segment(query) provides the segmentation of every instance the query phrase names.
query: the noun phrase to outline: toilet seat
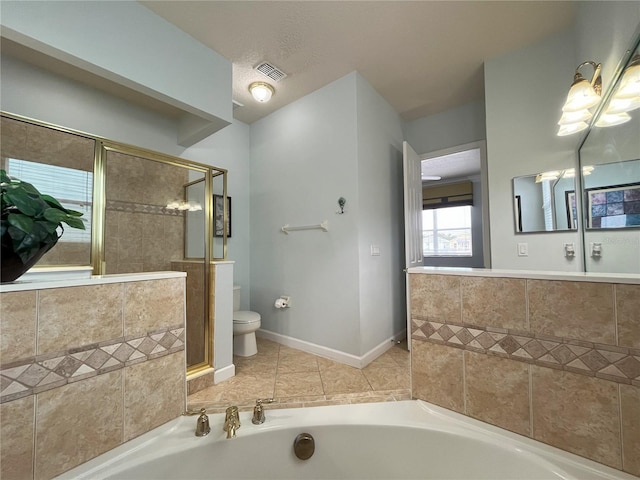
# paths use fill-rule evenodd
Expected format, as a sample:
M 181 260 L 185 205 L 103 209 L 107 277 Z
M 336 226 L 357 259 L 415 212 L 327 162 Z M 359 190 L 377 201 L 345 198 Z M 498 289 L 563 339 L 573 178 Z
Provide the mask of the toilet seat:
M 234 311 L 233 314 L 233 323 L 244 324 L 259 322 L 261 320 L 261 316 L 257 312 L 249 311 Z

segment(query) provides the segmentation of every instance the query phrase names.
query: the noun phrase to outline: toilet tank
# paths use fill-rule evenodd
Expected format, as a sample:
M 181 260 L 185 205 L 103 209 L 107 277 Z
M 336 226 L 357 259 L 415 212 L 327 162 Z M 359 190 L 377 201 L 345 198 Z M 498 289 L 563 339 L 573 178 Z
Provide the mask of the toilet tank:
M 240 309 L 240 299 L 241 287 L 238 285 L 234 285 L 233 290 L 233 311 L 239 311 Z

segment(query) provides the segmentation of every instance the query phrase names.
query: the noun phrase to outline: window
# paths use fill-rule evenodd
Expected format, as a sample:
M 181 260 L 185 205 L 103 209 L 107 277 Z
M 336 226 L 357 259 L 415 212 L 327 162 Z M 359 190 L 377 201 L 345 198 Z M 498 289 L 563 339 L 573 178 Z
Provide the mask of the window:
M 452 207 L 423 210 L 423 256 L 472 256 L 471 206 Z
M 56 199 L 66 208 L 83 213 L 83 220 L 85 224 L 86 230 L 81 230 L 65 226 L 64 235 L 60 238 L 59 242 L 68 242 L 91 243 L 91 237 L 92 181 L 94 175 L 90 172 L 52 165 L 9 158 L 7 162 L 7 174 L 13 176 L 31 184 L 43 194 L 50 195 Z

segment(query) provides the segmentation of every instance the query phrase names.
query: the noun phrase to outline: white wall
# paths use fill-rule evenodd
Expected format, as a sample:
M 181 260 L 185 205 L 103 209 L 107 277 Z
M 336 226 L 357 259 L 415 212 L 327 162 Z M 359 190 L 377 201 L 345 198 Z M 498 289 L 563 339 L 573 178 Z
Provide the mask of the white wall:
M 531 270 L 581 271 L 579 234 L 575 232 L 516 234 L 513 217 L 512 177 L 574 167 L 576 143 L 575 137 L 560 137 L 556 135 L 557 123 L 575 68 L 573 41 L 573 32 L 569 31 L 539 43 L 485 62 L 485 90 L 491 248 L 492 267 Z M 575 242 L 577 259 L 569 260 L 564 257 L 563 242 Z M 528 243 L 529 257 L 518 257 L 516 243 Z
M 227 125 L 232 120 L 231 89 L 231 62 L 135 1 L 60 1 L 52 2 L 2 1 L 2 35 L 20 44 L 135 91 L 180 108 L 187 113 L 179 125 L 179 133 L 185 139 L 212 133 Z
M 603 62 L 603 85 L 605 89 L 611 84 L 611 77 L 640 22 L 640 4 L 636 2 L 599 2 L 580 2 L 574 28 L 566 33 L 489 61 L 485 63 L 485 99 L 486 103 L 492 250 L 493 268 L 547 269 L 572 271 L 581 269 L 580 262 L 567 260 L 563 257 L 562 243 L 570 241 L 576 243 L 576 259 L 582 255 L 582 243 L 579 233 L 514 234 L 511 225 L 511 218 L 507 211 L 509 207 L 508 184 L 512 177 L 577 166 L 575 152 L 582 137 L 576 135 L 562 138 L 555 136 L 556 124 L 576 67 L 585 60 Z M 615 270 L 628 267 L 628 252 L 640 245 L 640 236 L 635 232 L 628 238 L 628 232 L 608 232 L 607 237 L 610 247 L 620 246 L 628 251 L 615 256 L 621 261 L 619 267 L 607 266 Z M 517 257 L 515 244 L 519 242 L 529 243 L 529 257 Z M 591 265 L 587 256 L 587 271 L 601 271 L 603 263 Z M 526 95 L 519 95 L 517 85 L 523 85 Z M 593 234 L 587 233 L 587 245 Z M 590 75 L 589 68 L 585 66 L 585 74 Z
M 402 236 L 401 123 L 397 114 L 361 76 L 354 72 L 279 110 L 251 126 L 251 307 L 262 315 L 265 330 L 360 357 L 401 331 L 405 326 L 402 265 Z M 293 226 L 316 224 L 329 220 L 329 233 L 318 230 L 298 231 L 285 235 L 279 229 L 286 224 Z M 292 296 L 292 308 L 280 310 L 273 307 L 274 302 L 282 293 Z M 344 215 L 337 214 L 339 197 L 347 200 Z M 379 246 L 381 256 L 371 256 L 371 245 Z
M 235 262 L 234 267 L 234 284 L 242 286 L 241 309 L 248 310 L 251 296 L 250 271 L 251 252 L 250 247 L 250 156 L 250 129 L 248 125 L 235 120 L 231 125 L 211 136 L 186 149 L 181 156 L 188 159 L 209 165 L 220 167 L 228 170 L 227 186 L 228 194 L 232 199 L 231 207 L 232 221 L 232 236 L 227 241 L 228 252 L 227 259 Z
M 486 139 L 485 126 L 485 106 L 483 101 L 477 101 L 433 115 L 404 123 L 403 128 L 405 139 L 418 154 L 424 154 Z
M 252 124 L 251 129 L 250 213 L 251 223 L 251 309 L 261 313 L 263 329 L 359 356 L 359 318 L 358 223 L 359 218 L 356 107 L 356 73 L 346 76 Z M 329 233 L 315 230 L 292 232 L 288 236 L 279 230 L 285 223 L 292 226 L 317 224 L 329 220 Z M 292 296 L 292 308 L 275 310 L 274 302 L 282 293 Z M 347 199 L 345 215 L 336 215 L 337 200 L 341 196 Z
M 176 144 L 176 120 L 161 115 L 99 91 L 87 86 L 61 77 L 3 54 L 1 58 L 0 107 L 4 111 L 87 133 L 173 155 L 179 156 L 185 149 Z
M 357 96 L 358 194 L 359 207 L 358 230 L 359 258 L 361 354 L 365 353 L 406 328 L 406 300 L 404 294 L 405 276 L 403 272 L 404 258 L 402 241 L 404 233 L 402 158 L 403 135 L 399 116 L 362 76 L 356 75 Z M 380 248 L 380 256 L 371 256 L 371 244 Z

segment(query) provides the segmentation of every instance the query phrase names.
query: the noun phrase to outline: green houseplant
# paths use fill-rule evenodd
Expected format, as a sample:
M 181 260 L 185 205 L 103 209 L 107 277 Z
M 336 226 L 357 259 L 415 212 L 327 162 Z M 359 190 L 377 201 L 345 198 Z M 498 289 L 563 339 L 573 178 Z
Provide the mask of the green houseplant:
M 18 278 L 30 268 L 49 250 L 55 245 L 64 231 L 62 222 L 73 228 L 86 229 L 81 217 L 82 213 L 67 209 L 51 196 L 42 194 L 32 185 L 7 175 L 6 170 L 0 170 L 0 201 L 1 205 L 0 236 L 1 243 L 0 272 L 0 282 L 10 282 Z

